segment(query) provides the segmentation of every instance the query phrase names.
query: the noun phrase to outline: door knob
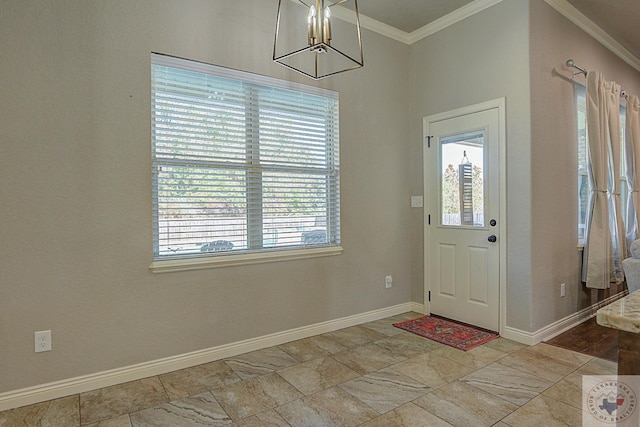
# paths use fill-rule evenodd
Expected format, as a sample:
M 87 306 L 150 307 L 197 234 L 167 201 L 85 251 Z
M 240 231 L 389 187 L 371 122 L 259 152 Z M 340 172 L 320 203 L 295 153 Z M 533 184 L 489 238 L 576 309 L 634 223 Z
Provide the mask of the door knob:
M 495 219 L 491 219 L 490 221 L 490 225 L 492 226 L 496 226 L 497 223 Z
M 488 241 L 492 243 L 495 243 L 497 241 L 497 237 L 495 235 L 491 235 L 488 237 Z

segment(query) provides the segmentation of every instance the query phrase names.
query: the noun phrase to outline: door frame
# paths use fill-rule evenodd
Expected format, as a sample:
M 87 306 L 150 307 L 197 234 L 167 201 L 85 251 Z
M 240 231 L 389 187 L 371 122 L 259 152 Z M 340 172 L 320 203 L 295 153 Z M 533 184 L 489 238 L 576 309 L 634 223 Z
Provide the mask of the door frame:
M 429 295 L 431 290 L 429 264 L 426 260 L 430 255 L 429 250 L 431 239 L 431 226 L 428 221 L 430 215 L 434 218 L 439 217 L 434 213 L 429 211 L 433 206 L 432 199 L 438 195 L 428 194 L 428 179 L 434 173 L 429 168 L 428 155 L 429 131 L 431 123 L 493 109 L 497 109 L 499 126 L 498 132 L 499 194 L 499 204 L 500 222 L 498 227 L 500 240 L 499 253 L 499 334 L 503 335 L 506 328 L 507 267 L 507 217 L 506 158 L 506 98 L 502 97 L 488 101 L 428 116 L 423 118 L 423 196 L 425 201 L 424 208 L 424 260 L 424 305 L 426 314 L 431 314 Z

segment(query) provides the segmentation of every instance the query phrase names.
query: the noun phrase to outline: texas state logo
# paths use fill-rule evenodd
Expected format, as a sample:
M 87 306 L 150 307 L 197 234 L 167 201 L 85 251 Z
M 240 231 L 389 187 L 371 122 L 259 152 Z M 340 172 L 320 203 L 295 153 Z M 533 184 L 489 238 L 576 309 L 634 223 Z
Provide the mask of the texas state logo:
M 586 413 L 583 417 L 583 425 L 596 426 L 604 426 L 611 425 L 615 426 L 638 425 L 636 420 L 637 398 L 636 390 L 638 385 L 638 378 L 632 378 L 632 381 L 624 381 L 620 377 L 586 376 L 583 379 L 583 394 L 585 394 L 584 406 L 583 409 L 592 417 L 589 421 Z

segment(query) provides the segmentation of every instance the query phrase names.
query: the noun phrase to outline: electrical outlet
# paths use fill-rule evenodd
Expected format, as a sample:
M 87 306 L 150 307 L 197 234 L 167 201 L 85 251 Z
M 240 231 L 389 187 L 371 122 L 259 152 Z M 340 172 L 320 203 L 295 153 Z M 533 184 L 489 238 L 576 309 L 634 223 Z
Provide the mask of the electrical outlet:
M 391 288 L 393 285 L 393 280 L 392 276 L 389 275 L 385 277 L 385 287 L 387 288 Z
M 34 333 L 35 339 L 35 352 L 42 352 L 51 351 L 52 347 L 51 346 L 51 333 L 50 329 L 45 331 L 39 331 Z
M 560 295 L 561 297 L 565 297 L 565 283 L 562 283 L 560 286 Z

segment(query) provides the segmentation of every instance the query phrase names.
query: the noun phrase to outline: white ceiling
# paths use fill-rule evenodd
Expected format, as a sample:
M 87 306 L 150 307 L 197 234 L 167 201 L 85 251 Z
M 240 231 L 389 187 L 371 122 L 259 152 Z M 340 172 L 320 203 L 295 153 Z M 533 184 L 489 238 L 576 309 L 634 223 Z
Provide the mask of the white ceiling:
M 412 33 L 461 8 L 469 8 L 476 3 L 487 3 L 487 0 L 358 0 L 358 6 L 360 14 L 397 29 L 405 33 Z M 607 33 L 634 56 L 640 60 L 640 35 L 636 33 L 640 23 L 640 0 L 556 0 L 556 3 L 568 3 Z

